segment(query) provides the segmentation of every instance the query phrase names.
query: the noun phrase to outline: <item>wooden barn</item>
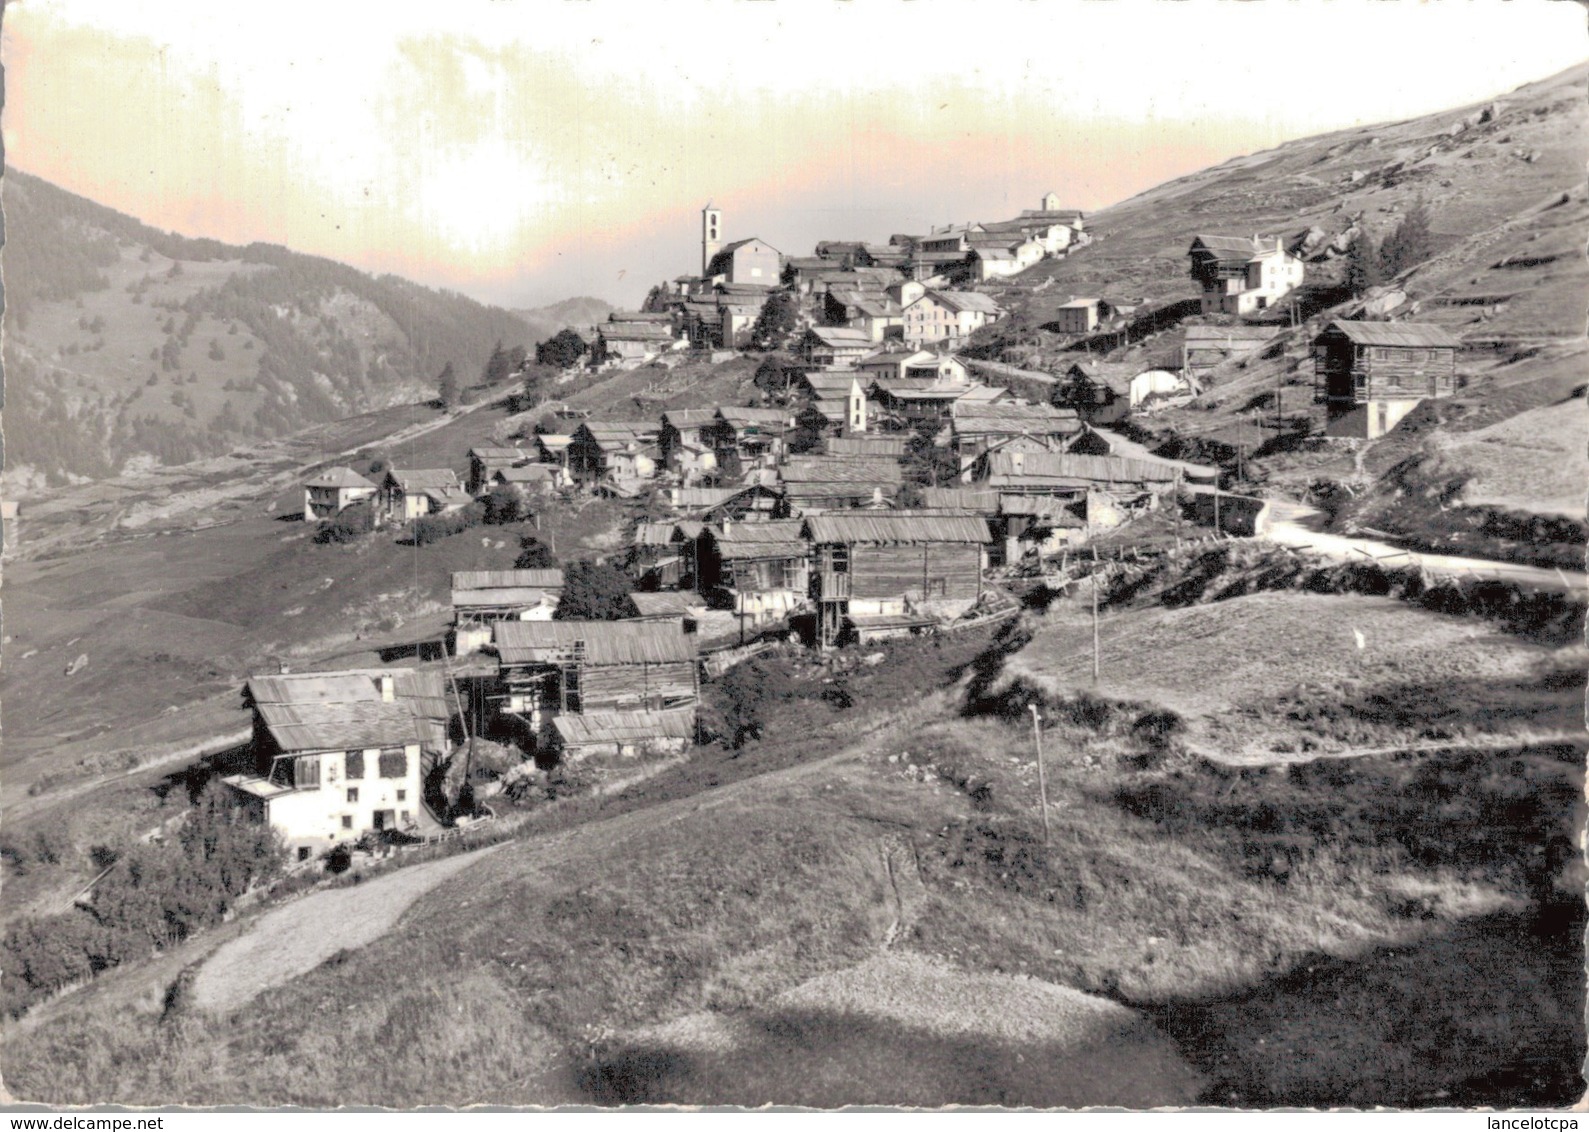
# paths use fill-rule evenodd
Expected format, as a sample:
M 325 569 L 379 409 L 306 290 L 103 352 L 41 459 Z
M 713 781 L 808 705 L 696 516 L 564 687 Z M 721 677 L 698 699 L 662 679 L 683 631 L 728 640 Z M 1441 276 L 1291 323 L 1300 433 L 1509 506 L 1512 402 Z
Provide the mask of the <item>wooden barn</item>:
M 655 444 L 659 433 L 658 425 L 643 421 L 615 422 L 586 421 L 575 430 L 568 446 L 567 466 L 576 484 L 587 486 L 606 481 L 637 481 L 650 479 L 656 474 L 658 454 Z
M 692 584 L 696 573 L 694 540 L 700 524 L 687 524 L 676 521 L 661 520 L 657 521 L 643 521 L 637 524 L 631 543 L 629 565 L 643 585 L 652 588 L 670 588 L 683 584 Z M 695 528 L 686 533 L 685 527 Z
M 468 456 L 470 469 L 466 489 L 471 496 L 478 496 L 491 488 L 494 473 L 502 469 L 519 467 L 530 463 L 538 458 L 536 453 L 509 446 L 477 446 L 469 449 Z
M 810 552 L 798 520 L 725 524 L 721 532 L 707 528 L 699 538 L 699 592 L 727 602 L 736 614 L 755 623 L 785 617 L 805 604 L 809 588 Z
M 700 697 L 696 640 L 675 623 L 631 621 L 500 622 L 496 633 L 501 689 L 501 711 L 525 724 L 540 744 L 552 742 L 551 723 L 558 717 L 596 711 L 630 712 L 687 709 L 692 718 Z
M 552 723 L 552 744 L 564 760 L 572 762 L 600 756 L 628 758 L 681 753 L 690 746 L 695 736 L 696 722 L 694 709 L 664 711 L 595 711 L 579 715 L 558 716 Z
M 805 519 L 804 534 L 813 549 L 812 593 L 818 603 L 818 641 L 826 647 L 852 635 L 859 639 L 917 629 L 959 614 L 980 599 L 990 533 L 986 520 L 976 515 L 917 514 L 909 512 L 872 512 L 857 514 L 825 514 Z
M 1336 320 L 1313 340 L 1316 398 L 1325 401 L 1329 418 L 1325 435 L 1374 439 L 1391 430 L 1422 399 L 1450 396 L 1455 388 L 1455 356 L 1461 341 L 1442 327 L 1430 324 L 1388 323 Z
M 451 584 L 451 601 L 453 609 L 453 655 L 460 656 L 473 652 L 492 642 L 494 625 L 505 620 L 550 620 L 559 602 L 564 584 L 563 571 L 556 568 L 534 569 L 484 570 L 453 572 Z
M 896 458 L 872 456 L 805 456 L 789 460 L 779 471 L 783 486 L 785 504 L 791 514 L 809 514 L 891 504 L 898 494 L 903 481 L 903 468 Z

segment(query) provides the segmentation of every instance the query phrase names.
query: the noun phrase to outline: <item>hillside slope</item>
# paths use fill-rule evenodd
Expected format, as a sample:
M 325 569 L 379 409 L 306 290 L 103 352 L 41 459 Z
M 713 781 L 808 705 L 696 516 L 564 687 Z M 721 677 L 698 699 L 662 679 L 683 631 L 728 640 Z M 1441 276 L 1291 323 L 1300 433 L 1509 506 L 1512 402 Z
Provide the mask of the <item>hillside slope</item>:
M 465 385 L 477 378 L 495 344 L 532 346 L 534 329 L 515 314 L 391 276 L 373 277 L 336 262 L 260 243 L 242 247 L 167 234 L 24 173 L 7 169 L 2 188 L 8 241 L 5 247 L 6 495 L 25 498 L 30 488 L 72 477 L 103 478 L 129 467 L 178 464 L 346 416 L 433 396 L 442 367 L 451 364 Z

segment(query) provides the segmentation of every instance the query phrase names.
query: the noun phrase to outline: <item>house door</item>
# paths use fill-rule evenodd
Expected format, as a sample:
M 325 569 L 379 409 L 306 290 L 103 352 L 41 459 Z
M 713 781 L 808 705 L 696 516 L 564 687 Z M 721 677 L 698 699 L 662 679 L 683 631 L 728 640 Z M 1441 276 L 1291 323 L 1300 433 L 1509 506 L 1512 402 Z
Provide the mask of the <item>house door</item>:
M 1377 404 L 1378 424 L 1378 429 L 1375 435 L 1380 436 L 1384 435 L 1388 430 L 1388 406 L 1384 401 Z
M 373 814 L 373 824 L 376 831 L 396 828 L 395 811 L 391 810 L 376 810 Z

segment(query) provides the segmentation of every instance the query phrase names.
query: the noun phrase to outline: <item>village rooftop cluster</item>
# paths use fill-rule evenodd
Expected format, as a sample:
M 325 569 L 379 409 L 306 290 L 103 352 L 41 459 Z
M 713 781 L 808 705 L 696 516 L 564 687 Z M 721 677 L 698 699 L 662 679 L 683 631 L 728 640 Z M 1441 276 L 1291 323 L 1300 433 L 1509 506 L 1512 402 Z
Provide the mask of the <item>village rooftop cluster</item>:
M 1231 325 L 1188 327 L 1180 372 L 1081 360 L 1061 374 L 1034 374 L 964 353 L 973 335 L 1006 315 L 988 286 L 1089 245 L 1085 216 L 1051 195 L 1010 221 L 963 225 L 880 243 L 825 241 L 809 256 L 786 256 L 758 237 L 725 242 L 724 213 L 709 204 L 702 214 L 700 271 L 658 287 L 642 312 L 618 312 L 583 335 L 590 354 L 568 377 L 689 356 L 723 362 L 752 349 L 774 302 L 789 310 L 783 382 L 752 404 L 664 410 L 651 419 L 610 419 L 549 402 L 532 413 L 557 424 L 470 448 L 466 481 L 449 468 L 387 468 L 377 481 L 344 466 L 319 471 L 304 484 L 304 520 L 328 520 L 357 505 L 389 528 L 455 512 L 492 493 L 510 492 L 532 514 L 540 501 L 597 494 L 655 502 L 634 530 L 626 563 L 634 591 L 628 620 L 554 620 L 566 580 L 560 568 L 481 570 L 452 576 L 453 623 L 443 668 L 256 676 L 245 695 L 254 715 L 255 772 L 226 779 L 259 817 L 277 827 L 300 860 L 376 831 L 431 832 L 439 823 L 425 811 L 425 781 L 461 734 L 509 735 L 526 757 L 544 761 L 681 752 L 697 739 L 702 676 L 763 641 L 797 639 L 819 650 L 982 623 L 1015 609 L 1001 576 L 1073 552 L 1135 517 L 1219 495 L 1217 468 L 1157 456 L 1113 427 L 1134 409 L 1191 400 L 1215 365 L 1262 351 L 1279 331 L 1261 316 L 1283 305 L 1305 280 L 1300 248 L 1273 237 L 1196 235 L 1187 252 L 1200 310 Z M 1380 436 L 1422 399 L 1452 393 L 1457 340 L 1437 326 L 1335 320 L 1313 342 L 1318 398 L 1329 406 L 1329 436 Z M 1133 303 L 1077 296 L 1062 304 L 1051 328 L 1081 340 L 1130 319 Z M 906 469 L 926 459 L 943 472 L 926 485 Z M 1052 390 L 1045 400 L 1029 395 L 1034 378 Z M 1243 521 L 1233 499 L 1221 526 Z

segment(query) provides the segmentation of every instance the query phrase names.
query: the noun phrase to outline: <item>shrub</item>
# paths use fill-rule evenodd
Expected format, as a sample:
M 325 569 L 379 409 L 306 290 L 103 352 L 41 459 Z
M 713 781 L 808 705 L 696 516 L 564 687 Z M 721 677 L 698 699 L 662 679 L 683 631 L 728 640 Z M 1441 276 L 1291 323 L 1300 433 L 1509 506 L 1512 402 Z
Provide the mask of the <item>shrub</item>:
M 335 516 L 321 523 L 314 537 L 315 542 L 321 544 L 344 544 L 354 542 L 375 530 L 374 507 L 368 502 L 361 502 L 349 506 Z
M 6 1009 L 14 1016 L 45 995 L 117 964 L 180 941 L 200 928 L 218 923 L 236 899 L 254 885 L 274 878 L 282 867 L 281 844 L 274 832 L 233 805 L 224 788 L 214 784 L 205 791 L 173 839 L 130 848 L 94 889 L 91 908 L 19 920 L 0 946 L 7 978 Z
M 480 525 L 484 518 L 485 506 L 477 501 L 457 510 L 418 518 L 413 522 L 411 539 L 414 545 L 427 545 Z
M 516 489 L 506 484 L 502 484 L 492 489 L 482 501 L 483 509 L 483 523 L 490 525 L 500 525 L 523 521 L 531 517 L 523 495 Z
M 554 616 L 558 620 L 620 620 L 635 614 L 629 595 L 633 583 L 623 571 L 609 564 L 582 560 L 571 563 L 565 568 L 564 589 Z
M 557 562 L 552 550 L 537 537 L 532 535 L 521 536 L 519 553 L 514 563 L 514 569 L 539 569 L 556 567 Z

